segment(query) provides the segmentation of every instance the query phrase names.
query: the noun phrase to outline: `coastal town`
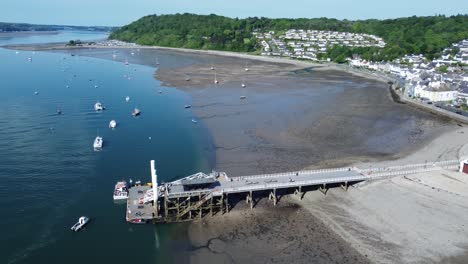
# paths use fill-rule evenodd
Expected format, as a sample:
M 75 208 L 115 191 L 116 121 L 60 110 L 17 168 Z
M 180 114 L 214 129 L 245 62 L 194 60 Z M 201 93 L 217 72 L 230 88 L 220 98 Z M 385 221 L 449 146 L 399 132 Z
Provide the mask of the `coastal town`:
M 360 69 L 387 75 L 398 82 L 401 95 L 406 99 L 426 104 L 458 114 L 468 116 L 467 110 L 468 86 L 468 40 L 463 40 L 444 50 L 441 57 L 430 60 L 422 55 L 409 54 L 390 62 L 375 62 L 362 59 L 357 55 L 352 58 L 346 58 L 349 66 L 356 69 Z M 288 57 L 293 59 L 310 60 L 316 62 L 331 62 L 326 56 L 327 50 L 335 45 L 351 47 L 371 47 L 384 48 L 386 44 L 382 38 L 373 35 L 342 32 L 295 29 L 291 29 L 282 34 L 277 35 L 275 31 L 262 32 L 253 32 L 262 47 L 261 55 L 268 56 Z
M 357 68 L 361 68 L 390 75 L 402 83 L 400 93 L 404 98 L 440 108 L 461 115 L 467 116 L 468 80 L 468 40 L 463 40 L 458 43 L 454 43 L 451 47 L 444 50 L 441 57 L 429 60 L 422 55 L 407 55 L 392 62 L 372 62 L 360 59 L 359 57 L 349 59 L 349 66 Z
M 268 56 L 284 56 L 299 59 L 304 59 L 316 61 L 320 61 L 320 55 L 326 53 L 328 48 L 337 45 L 352 47 L 376 47 L 383 48 L 386 44 L 382 38 L 368 34 L 361 34 L 345 32 L 327 31 L 296 29 L 291 29 L 278 36 L 273 30 L 266 33 L 253 32 L 253 35 L 260 41 L 263 48 L 261 55 Z

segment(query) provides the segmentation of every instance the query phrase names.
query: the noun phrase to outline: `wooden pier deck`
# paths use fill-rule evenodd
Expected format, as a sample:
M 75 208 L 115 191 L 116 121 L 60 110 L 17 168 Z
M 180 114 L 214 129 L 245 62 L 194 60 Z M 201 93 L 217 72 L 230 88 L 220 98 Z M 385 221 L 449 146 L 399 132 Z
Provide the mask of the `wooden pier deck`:
M 135 195 L 141 189 L 132 190 L 136 187 L 130 189 L 130 196 L 127 202 L 127 221 L 132 222 L 138 222 L 139 216 L 146 222 L 150 218 L 156 222 L 178 222 L 199 219 L 208 214 L 225 213 L 229 212 L 230 206 L 229 196 L 238 195 L 243 196 L 252 209 L 254 205 L 254 193 L 260 193 L 272 201 L 275 206 L 278 200 L 278 190 L 286 190 L 302 197 L 306 188 L 315 187 L 325 195 L 328 188 L 341 186 L 345 191 L 353 183 L 402 175 L 407 175 L 429 171 L 449 169 L 457 169 L 460 164 L 460 160 L 449 160 L 380 168 L 370 168 L 362 169 L 355 167 L 315 170 L 307 170 L 292 172 L 230 177 L 226 173 L 220 172 L 213 172 L 209 174 L 199 173 L 185 177 L 185 178 L 158 186 L 154 161 L 151 161 L 151 169 L 153 188 L 146 186 L 146 195 Z M 128 212 L 131 211 L 130 218 Z

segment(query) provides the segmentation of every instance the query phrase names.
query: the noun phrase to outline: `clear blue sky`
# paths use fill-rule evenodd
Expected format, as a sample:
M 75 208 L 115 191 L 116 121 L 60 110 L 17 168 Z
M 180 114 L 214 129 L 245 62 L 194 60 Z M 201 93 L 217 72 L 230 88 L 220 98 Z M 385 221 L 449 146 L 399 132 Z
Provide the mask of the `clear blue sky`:
M 305 17 L 309 18 L 320 17 L 327 17 L 345 19 L 391 18 L 418 15 L 419 16 L 442 14 L 449 15 L 463 13 L 468 13 L 468 0 L 319 0 L 206 0 L 3 0 L 0 6 L 0 21 L 9 22 L 20 22 L 44 24 L 91 25 L 100 25 L 121 26 L 149 14 L 195 13 L 200 14 L 208 14 L 212 13 L 232 17 L 264 16 L 269 17 Z

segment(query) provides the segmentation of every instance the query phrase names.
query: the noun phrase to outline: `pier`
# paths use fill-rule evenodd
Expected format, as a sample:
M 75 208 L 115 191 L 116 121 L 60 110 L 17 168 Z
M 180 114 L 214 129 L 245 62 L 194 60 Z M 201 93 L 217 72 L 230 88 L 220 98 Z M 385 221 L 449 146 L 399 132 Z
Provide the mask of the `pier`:
M 145 223 L 149 222 L 160 223 L 189 221 L 202 218 L 207 215 L 211 215 L 228 213 L 231 207 L 230 196 L 236 196 L 237 200 L 241 197 L 253 210 L 255 203 L 255 199 L 266 197 L 276 206 L 281 195 L 286 192 L 297 195 L 301 200 L 307 190 L 315 189 L 326 195 L 329 189 L 338 187 L 346 191 L 351 184 L 364 181 L 371 181 L 390 177 L 414 174 L 424 172 L 459 168 L 461 160 L 450 160 L 398 166 L 377 168 L 368 168 L 364 169 L 355 167 L 313 170 L 304 170 L 291 172 L 230 177 L 225 173 L 213 171 L 211 174 L 199 173 L 185 177 L 179 180 L 158 185 L 154 159 L 150 162 L 152 183 L 148 185 L 131 187 L 127 201 L 126 221 L 133 223 Z

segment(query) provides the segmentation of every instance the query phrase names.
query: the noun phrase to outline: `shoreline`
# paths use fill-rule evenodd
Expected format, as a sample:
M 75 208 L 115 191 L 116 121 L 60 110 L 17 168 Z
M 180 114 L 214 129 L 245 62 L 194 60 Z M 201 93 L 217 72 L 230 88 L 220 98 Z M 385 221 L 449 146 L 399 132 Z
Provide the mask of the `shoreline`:
M 27 50 L 60 52 L 71 53 L 75 51 L 82 53 L 81 55 L 106 59 L 111 60 L 110 58 L 105 58 L 91 54 L 92 51 L 109 50 L 122 50 L 126 52 L 138 50 L 161 51 L 168 51 L 175 54 L 187 54 L 197 56 L 214 56 L 222 61 L 229 60 L 237 61 L 245 59 L 260 62 L 260 67 L 264 62 L 265 68 L 255 69 L 256 65 L 251 66 L 251 72 L 258 70 L 260 73 L 254 76 L 263 78 L 265 74 L 277 75 L 282 78 L 290 78 L 287 74 L 297 71 L 302 71 L 310 69 L 322 75 L 332 71 L 367 80 L 383 84 L 387 87 L 387 79 L 382 78 L 381 74 L 372 72 L 362 71 L 349 67 L 345 67 L 334 64 L 322 64 L 300 61 L 287 58 L 275 58 L 232 52 L 197 50 L 149 46 L 137 47 L 130 46 L 120 47 L 91 46 L 69 47 L 62 44 L 35 44 L 3 46 L 3 48 L 13 49 L 17 47 L 21 47 Z M 197 88 L 204 90 L 207 87 L 212 86 L 212 81 L 205 77 L 213 73 L 208 71 L 208 74 L 196 76 L 199 79 L 204 79 L 200 83 L 196 84 L 191 80 L 189 84 L 179 76 L 184 74 L 185 70 L 192 72 L 192 68 L 185 69 L 178 71 L 178 67 L 172 67 L 166 68 L 156 65 L 148 64 L 136 61 L 136 63 L 150 66 L 158 68 L 154 76 L 165 85 L 175 87 L 184 91 L 192 96 L 194 101 L 201 100 L 205 100 L 198 96 Z M 305 163 L 301 166 L 287 169 L 292 170 L 318 168 L 323 168 L 333 166 L 347 166 L 357 162 L 362 162 L 368 160 L 396 160 L 416 152 L 445 132 L 441 130 L 433 132 L 425 142 L 416 146 L 412 146 L 391 156 L 386 154 L 382 156 L 378 153 L 372 156 L 363 156 L 357 155 L 352 159 L 332 158 L 328 159 L 324 162 Z M 193 105 L 193 112 L 202 120 L 212 117 L 206 113 L 214 112 L 214 110 L 203 111 L 213 104 L 204 102 L 200 105 Z M 239 73 L 234 72 L 231 68 L 239 66 L 234 61 L 226 66 L 216 65 L 216 70 L 221 78 L 225 75 L 238 76 Z M 218 152 L 237 148 L 236 146 L 220 144 L 215 140 L 215 151 Z M 231 90 L 234 80 L 230 79 L 220 79 L 220 88 Z M 389 101 L 395 102 L 388 88 L 384 88 L 383 92 Z M 279 171 L 258 171 L 257 173 L 264 173 L 277 172 Z M 411 107 L 417 112 L 426 112 L 418 108 Z M 230 173 L 236 175 L 248 174 L 252 172 L 246 172 L 244 173 Z M 218 162 L 219 158 L 216 154 L 217 166 L 219 170 Z M 272 64 L 278 68 L 271 70 Z M 302 78 L 300 73 L 298 77 L 292 76 L 292 78 Z M 168 80 L 160 75 L 169 76 Z M 209 130 L 213 130 L 213 126 L 209 126 Z M 402 109 L 407 106 L 401 105 Z M 206 69 L 208 65 L 203 65 Z M 285 142 L 286 146 L 290 143 Z M 210 133 L 216 134 L 216 131 Z M 197 67 L 202 66 L 197 64 Z
M 381 78 L 383 77 L 364 71 L 358 71 L 348 66 L 347 67 L 343 67 L 338 64 L 332 62 L 326 63 L 322 63 L 310 61 L 293 59 L 286 57 L 278 57 L 264 56 L 238 52 L 229 51 L 207 50 L 199 50 L 195 49 L 179 48 L 156 46 L 130 46 L 132 45 L 124 46 L 101 46 L 93 45 L 71 46 L 66 46 L 66 43 L 47 43 L 43 44 L 32 44 L 10 45 L 0 46 L 2 48 L 27 51 L 52 51 L 69 50 L 96 49 L 113 49 L 117 50 L 121 49 L 128 50 L 136 50 L 138 49 L 143 50 L 170 51 L 190 54 L 209 55 L 233 58 L 238 58 L 263 62 L 288 64 L 306 68 L 313 67 L 317 70 L 324 70 L 331 69 L 346 72 L 358 76 L 378 81 L 386 82 Z
M 236 67 L 242 67 L 245 57 L 227 58 L 219 56 L 220 63 L 216 65 L 220 80 L 220 85 L 213 85 L 209 65 L 214 59 L 206 54 L 195 53 L 196 57 L 201 56 L 204 62 L 182 66 L 165 66 L 163 57 L 157 73 L 163 75 L 162 83 L 181 82 L 181 73 L 199 71 L 192 78 L 201 80 L 198 86 L 174 86 L 190 94 L 194 103 L 192 107 L 195 114 L 208 125 L 213 134 L 217 153 L 224 157 L 219 164 L 231 171 L 270 170 L 277 172 L 300 167 L 304 164 L 326 167 L 333 166 L 333 162 L 347 162 L 351 164 L 379 161 L 386 164 L 397 164 L 403 160 L 424 162 L 427 157 L 444 158 L 460 151 L 447 147 L 447 141 L 465 140 L 464 134 L 458 133 L 453 123 L 404 105 L 394 105 L 385 81 L 376 77 L 368 78 L 322 65 L 316 68 L 309 64 L 305 67 L 285 61 L 277 62 L 263 62 L 252 66 L 247 91 L 239 88 L 239 78 L 228 78 L 228 74 Z M 406 230 L 400 231 L 399 226 L 394 227 L 393 232 L 401 235 L 389 238 L 383 237 L 386 230 L 385 223 L 364 218 L 354 214 L 345 207 L 356 209 L 368 216 L 376 209 L 372 199 L 366 199 L 367 195 L 376 199 L 384 195 L 390 201 L 394 190 L 391 186 L 380 191 L 378 182 L 352 188 L 348 197 L 333 189 L 327 197 L 312 191 L 302 203 L 285 197 L 280 202 L 280 208 L 271 208 L 268 204 L 250 211 L 242 207 L 243 202 L 239 201 L 233 213 L 204 219 L 200 222 L 191 223 L 189 227 L 194 248 L 188 252 L 194 262 L 207 259 L 232 261 L 237 260 L 290 262 L 292 256 L 301 256 L 308 260 L 360 263 L 385 259 L 389 253 L 385 249 L 391 249 L 391 254 L 397 254 L 402 250 L 395 246 L 395 239 L 404 240 Z M 249 101 L 239 101 L 239 95 L 245 92 Z M 351 231 L 363 232 L 371 242 Z M 310 163 L 309 159 L 322 160 L 326 164 Z M 99 56 L 86 54 L 87 49 L 80 47 L 83 56 Z M 395 185 L 395 181 L 391 179 L 382 184 Z M 414 204 L 410 201 L 400 201 L 401 205 Z M 388 161 L 391 151 L 396 151 L 392 159 Z M 349 255 L 353 257 L 347 260 L 339 257 Z M 388 263 L 397 260 L 391 255 Z M 295 229 L 293 235 L 289 231 L 291 226 Z M 386 211 L 378 211 L 380 215 L 385 215 Z M 319 151 L 328 153 L 321 157 Z M 424 234 L 416 239 L 427 238 Z M 66 51 L 73 52 L 78 49 L 74 48 Z M 273 76 L 264 76 L 266 71 Z M 229 173 L 240 176 L 244 173 Z M 300 262 L 300 257 L 291 262 Z M 402 192 L 400 196 L 405 197 L 406 192 Z M 434 149 L 434 144 L 442 147 Z

